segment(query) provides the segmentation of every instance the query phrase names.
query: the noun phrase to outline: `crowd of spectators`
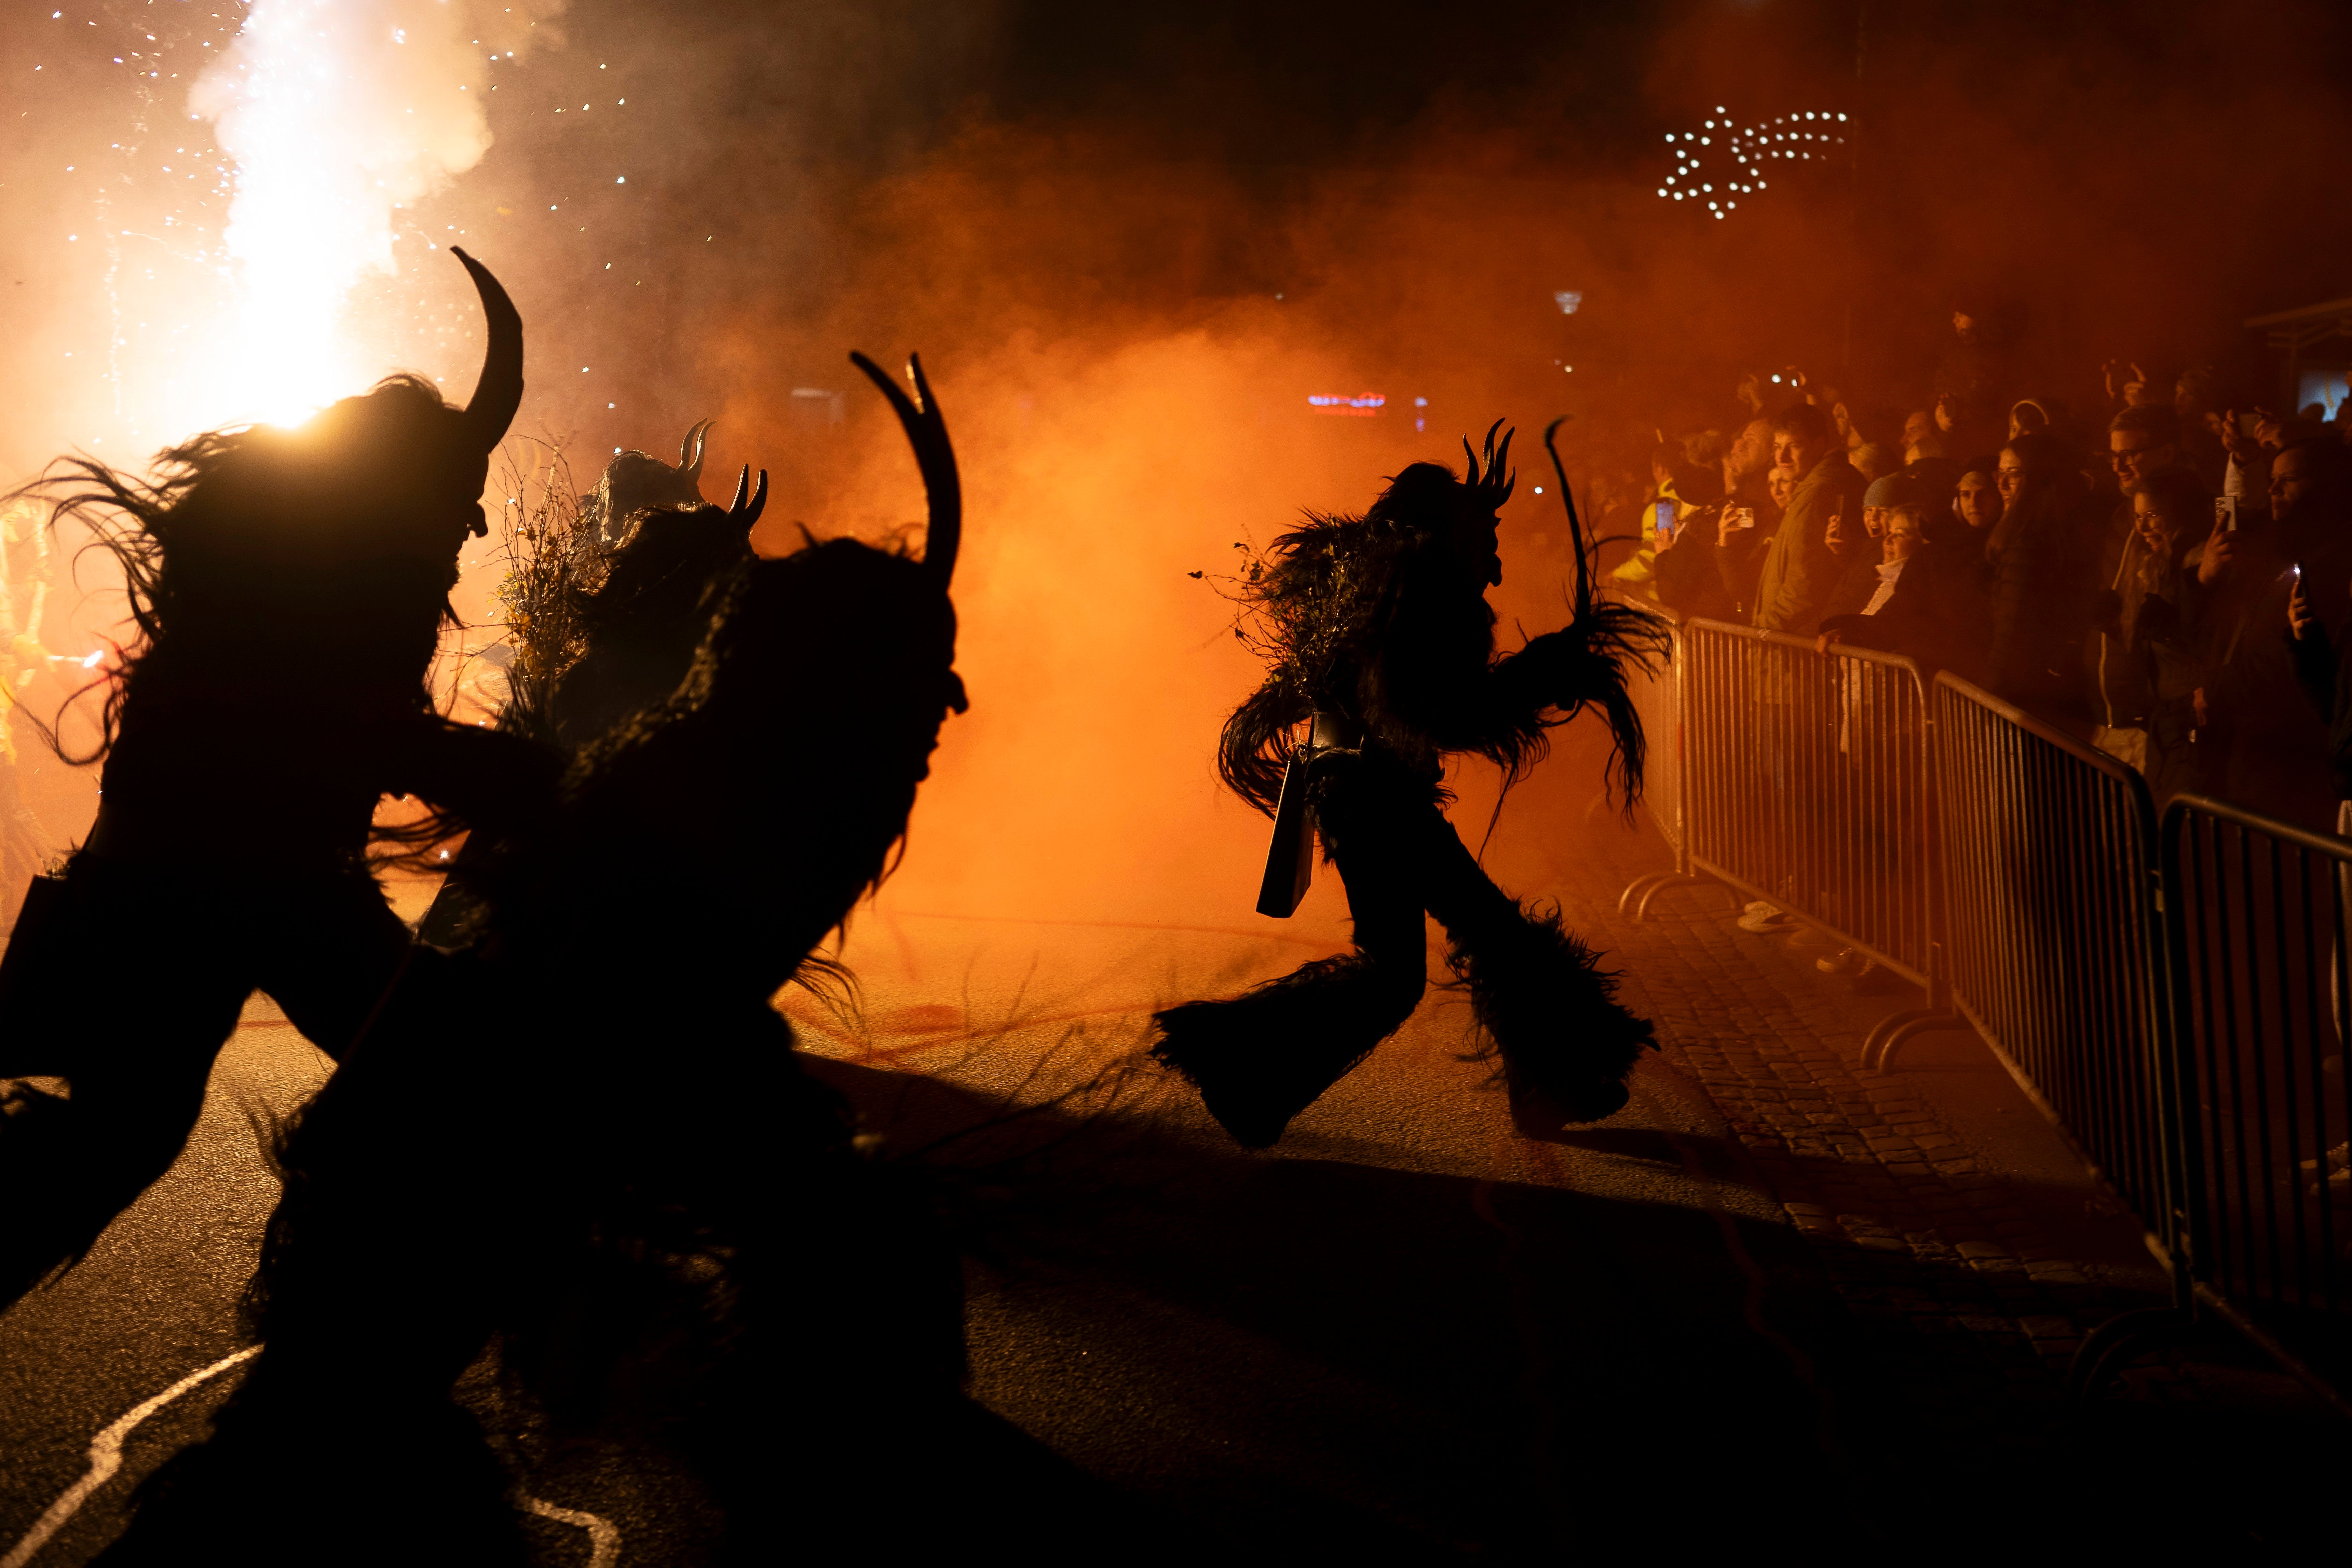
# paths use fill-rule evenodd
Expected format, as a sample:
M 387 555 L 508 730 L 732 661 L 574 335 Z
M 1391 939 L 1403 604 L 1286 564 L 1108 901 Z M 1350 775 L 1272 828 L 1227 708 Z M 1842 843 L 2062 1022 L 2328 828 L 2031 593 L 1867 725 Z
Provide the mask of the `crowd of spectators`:
M 1791 369 L 1742 379 L 1736 434 L 1710 428 L 1655 437 L 1643 482 L 1636 463 L 1604 463 L 1595 489 L 1614 584 L 1680 612 L 1832 644 L 1889 650 L 1955 674 L 2144 773 L 2159 805 L 2176 793 L 2207 794 L 2319 831 L 2352 830 L 2352 395 L 2328 422 L 2317 404 L 2288 416 L 2220 395 L 2211 371 L 2189 369 L 2167 389 L 2135 364 L 2112 363 L 2086 395 L 2064 400 L 2018 380 L 1966 313 L 1954 315 L 1955 348 L 1909 406 L 1874 405 Z

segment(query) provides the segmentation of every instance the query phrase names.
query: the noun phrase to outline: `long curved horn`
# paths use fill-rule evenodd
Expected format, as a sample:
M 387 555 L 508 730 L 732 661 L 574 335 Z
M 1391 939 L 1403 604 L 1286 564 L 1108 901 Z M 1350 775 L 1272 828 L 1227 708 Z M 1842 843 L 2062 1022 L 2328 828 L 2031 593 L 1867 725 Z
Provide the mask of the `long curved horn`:
M 482 369 L 474 393 L 463 414 L 477 449 L 487 456 L 503 439 L 520 407 L 523 391 L 523 331 L 521 320 L 509 295 L 489 270 L 461 248 L 452 247 L 452 253 L 467 269 L 481 299 L 487 321 L 487 343 Z
M 1580 621 L 1591 611 L 1592 601 L 1591 573 L 1580 521 L 1556 442 L 1556 432 L 1569 420 L 1566 416 L 1554 419 L 1545 429 L 1543 439 L 1551 461 L 1570 528 L 1571 549 L 1576 563 L 1576 586 L 1573 605 L 1574 618 Z
M 703 419 L 691 426 L 681 441 L 677 468 L 690 479 L 699 480 L 708 430 L 716 423 L 712 420 Z
M 961 510 L 960 478 L 951 443 L 933 394 L 924 375 L 919 355 L 909 354 L 907 373 L 916 394 L 911 400 L 880 367 L 861 353 L 852 351 L 851 361 L 878 386 L 894 408 L 915 452 L 927 491 L 930 516 L 923 561 L 944 592 L 950 583 L 960 544 Z

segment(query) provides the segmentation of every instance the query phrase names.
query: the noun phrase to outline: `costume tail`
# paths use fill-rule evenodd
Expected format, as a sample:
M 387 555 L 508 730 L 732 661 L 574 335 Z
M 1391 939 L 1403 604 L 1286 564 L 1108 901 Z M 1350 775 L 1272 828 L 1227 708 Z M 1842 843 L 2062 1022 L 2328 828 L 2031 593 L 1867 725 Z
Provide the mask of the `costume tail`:
M 1584 535 L 1554 437 L 1562 419 L 1547 426 L 1544 437 L 1568 517 L 1577 573 L 1572 620 L 1563 634 L 1581 645 L 1566 657 L 1570 683 L 1564 689 L 1576 694 L 1577 702 L 1559 704 L 1571 715 L 1587 703 L 1598 707 L 1607 721 L 1613 742 L 1608 773 L 1620 785 L 1628 809 L 1640 798 L 1646 759 L 1646 740 L 1628 687 L 1630 667 L 1650 675 L 1667 662 L 1673 650 L 1670 631 L 1663 618 L 1632 605 L 1594 599 Z
M 1155 1015 L 1160 1037 L 1151 1049 L 1154 1058 L 1194 1083 L 1212 1115 L 1245 1148 L 1268 1148 L 1281 1137 L 1288 1122 L 1353 1068 L 1410 1016 L 1425 984 L 1422 973 L 1350 954 L 1314 962 L 1230 1001 L 1189 1003 Z
M 1476 1019 L 1493 1054 L 1499 1055 L 1514 1112 L 1522 1131 L 1541 1135 L 1567 1123 L 1597 1121 L 1615 1112 L 1629 1098 L 1622 1083 L 1643 1048 L 1655 1048 L 1654 1026 L 1614 999 L 1620 976 L 1598 966 L 1598 954 L 1563 929 L 1558 910 L 1521 910 L 1522 919 L 1480 931 L 1475 942 L 1450 942 L 1448 963 L 1469 994 Z

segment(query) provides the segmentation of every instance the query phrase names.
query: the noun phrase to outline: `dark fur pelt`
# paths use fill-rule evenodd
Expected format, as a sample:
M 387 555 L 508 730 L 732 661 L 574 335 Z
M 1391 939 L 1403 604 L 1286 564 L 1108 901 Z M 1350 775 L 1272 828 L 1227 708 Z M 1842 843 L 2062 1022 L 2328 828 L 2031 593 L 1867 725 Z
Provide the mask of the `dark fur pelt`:
M 1599 968 L 1598 954 L 1564 929 L 1558 909 L 1521 906 L 1524 921 L 1498 923 L 1474 945 L 1449 942 L 1448 961 L 1458 986 L 1470 994 L 1483 1057 L 1500 1059 L 1499 1072 L 1515 1094 L 1579 1092 L 1597 1080 L 1622 1080 L 1643 1049 L 1655 1049 L 1654 1026 L 1617 1002 L 1618 973 Z
M 541 830 L 509 836 L 483 868 L 489 917 L 478 941 L 456 953 L 422 947 L 369 1034 L 284 1143 L 285 1189 L 252 1301 L 254 1332 L 269 1346 L 223 1415 L 220 1437 L 169 1465 L 113 1562 L 197 1561 L 190 1542 L 234 1543 L 242 1562 L 313 1562 L 324 1539 L 348 1562 L 498 1561 L 434 1539 L 440 1514 L 377 1521 L 367 1542 L 345 1549 L 354 1508 L 375 1494 L 372 1458 L 396 1479 L 418 1464 L 383 1447 L 417 1433 L 446 1445 L 451 1383 L 493 1341 L 514 1390 L 564 1431 L 618 1432 L 685 1456 L 729 1516 L 732 1547 L 748 1562 L 805 1530 L 812 1510 L 859 1513 L 895 1474 L 873 1457 L 953 1425 L 962 1363 L 959 1260 L 919 1200 L 861 1148 L 846 1105 L 801 1070 L 771 996 L 885 872 L 947 712 L 964 704 L 952 667 L 955 617 L 942 582 L 918 560 L 837 540 L 737 574 L 678 690 L 582 752 Z M 256 1513 L 207 1500 L 263 1498 L 299 1427 L 306 1453 L 303 1488 Z
M 1150 1054 L 1196 1085 L 1212 1112 L 1245 1147 L 1265 1148 L 1278 1141 L 1289 1121 L 1401 1027 L 1420 999 L 1423 977 L 1376 964 L 1359 953 L 1316 961 L 1232 1000 L 1185 1004 L 1155 1015 L 1158 1035 Z
M 477 523 L 485 458 L 462 448 L 473 433 L 431 383 L 401 375 L 321 411 L 296 433 L 264 426 L 206 434 L 158 456 L 155 479 L 145 482 L 86 458 L 63 463 L 33 489 L 89 530 L 123 573 L 134 634 L 117 653 L 96 744 L 71 763 L 106 762 L 106 813 L 187 861 L 240 865 L 343 858 L 362 850 L 382 794 L 416 794 L 438 808 L 415 826 L 378 831 L 377 839 L 413 850 L 456 829 L 542 806 L 551 772 L 532 751 L 441 721 L 426 683 L 469 526 Z M 256 671 L 268 671 L 268 700 L 256 701 Z
M 685 675 L 730 578 L 753 559 L 747 529 L 726 508 L 702 506 L 661 508 L 639 512 L 610 558 L 604 581 L 582 605 L 581 621 L 587 638 L 586 650 L 557 680 L 550 699 L 549 721 L 562 744 L 575 750 L 603 735 L 629 715 L 671 696 Z
M 1280 537 L 1243 588 L 1244 635 L 1274 666 L 1268 679 L 1228 718 L 1220 746 L 1219 773 L 1230 788 L 1271 816 L 1294 728 L 1314 711 L 1341 713 L 1360 721 L 1369 738 L 1418 770 L 1435 777 L 1447 753 L 1468 752 L 1495 762 L 1515 782 L 1547 753 L 1549 731 L 1591 704 L 1602 711 L 1615 743 L 1614 763 L 1630 798 L 1639 795 L 1645 745 L 1626 690 L 1626 666 L 1650 667 L 1668 645 L 1656 619 L 1627 605 L 1586 602 L 1568 629 L 1538 636 L 1515 653 L 1496 657 L 1494 612 L 1484 598 L 1485 581 L 1465 574 L 1455 532 L 1465 514 L 1496 502 L 1439 465 L 1415 464 L 1362 516 L 1309 514 L 1304 526 Z
M 700 504 L 640 510 L 618 546 L 599 563 L 597 587 L 584 590 L 585 573 L 544 574 L 551 591 L 566 600 L 551 616 L 542 605 L 534 623 L 577 629 L 580 651 L 544 646 L 514 661 L 498 727 L 572 757 L 634 716 L 674 696 L 719 612 L 754 558 L 745 521 L 730 509 Z M 469 838 L 418 930 L 425 941 L 454 947 L 480 931 L 485 913 L 481 879 L 495 853 L 487 837 Z

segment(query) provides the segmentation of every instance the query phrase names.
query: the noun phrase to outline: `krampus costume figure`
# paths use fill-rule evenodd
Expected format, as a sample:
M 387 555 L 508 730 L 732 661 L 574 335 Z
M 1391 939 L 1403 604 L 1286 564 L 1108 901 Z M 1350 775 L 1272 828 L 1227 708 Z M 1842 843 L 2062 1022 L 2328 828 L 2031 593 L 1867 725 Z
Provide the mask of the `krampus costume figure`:
M 557 747 L 568 760 L 638 712 L 668 700 L 685 678 L 726 584 L 754 558 L 749 537 L 766 506 L 769 476 L 762 469 L 755 489 L 747 466 L 727 509 L 673 499 L 682 491 L 691 495 L 700 462 L 698 425 L 687 439 L 696 451 L 693 468 L 672 469 L 639 453 L 624 486 L 608 470 L 598 504 L 633 504 L 619 542 L 601 562 L 593 590 L 575 590 L 568 572 L 558 589 L 568 598 L 556 616 L 539 605 L 531 620 L 576 628 L 584 647 L 536 646 L 514 661 L 499 729 Z M 478 892 L 478 876 L 497 850 L 486 834 L 470 837 L 417 930 L 421 939 L 439 946 L 457 946 L 476 931 L 484 911 Z M 649 493 L 672 497 L 656 505 L 638 504 Z
M 763 469 L 754 489 L 746 468 L 729 508 L 672 501 L 634 512 L 610 554 L 602 582 L 582 603 L 578 616 L 588 643 L 580 658 L 561 676 L 551 696 L 548 722 L 558 743 L 573 752 L 599 738 L 634 712 L 665 700 L 677 688 L 711 619 L 710 587 L 752 559 L 750 533 L 765 507 L 769 478 Z
M 1547 752 L 1548 731 L 1592 703 L 1608 718 L 1630 795 L 1640 788 L 1643 738 L 1625 692 L 1623 660 L 1654 658 L 1664 645 L 1654 621 L 1635 609 L 1594 602 L 1572 508 L 1578 570 L 1574 623 L 1498 659 L 1486 589 L 1501 582 L 1496 512 L 1516 484 L 1489 430 L 1483 465 L 1470 447 L 1465 479 L 1433 462 L 1406 467 L 1362 517 L 1317 515 L 1280 540 L 1244 593 L 1275 670 L 1224 726 L 1219 770 L 1231 788 L 1271 816 L 1287 782 L 1304 799 L 1348 893 L 1357 952 L 1310 964 L 1232 1001 L 1192 1003 L 1160 1014 L 1156 1057 L 1193 1081 L 1211 1112 L 1245 1147 L 1271 1146 L 1290 1121 L 1405 1022 L 1425 990 L 1424 910 L 1445 926 L 1452 968 L 1500 1066 L 1518 1128 L 1535 1137 L 1612 1114 L 1627 1101 L 1623 1080 L 1652 1029 L 1612 1000 L 1614 980 L 1551 913 L 1523 909 L 1487 877 L 1444 816 L 1443 765 L 1449 753 L 1475 752 L 1506 769 L 1506 788 Z
M 769 1001 L 886 871 L 948 712 L 963 710 L 950 585 L 961 520 L 957 470 L 936 401 L 913 365 L 919 407 L 860 357 L 892 397 L 920 459 L 932 510 L 923 560 L 840 539 L 737 567 L 678 690 L 585 751 L 546 823 L 509 835 L 481 879 L 488 912 L 481 939 L 455 953 L 423 947 L 374 1026 L 286 1142 L 287 1184 L 253 1300 L 264 1352 L 203 1446 L 169 1465 L 107 1563 L 509 1563 L 520 1554 L 507 1484 L 450 1389 L 495 1334 L 501 1372 L 562 1436 L 589 1430 L 664 1447 L 699 1478 L 727 1520 L 726 1562 L 773 1562 L 852 1540 L 947 1546 L 1001 1499 L 958 1499 L 976 1479 L 971 1458 L 1018 1443 L 962 1399 L 960 1263 L 934 1225 L 854 1142 L 846 1108 L 795 1063 L 792 1029 Z M 625 956 L 609 940 L 614 905 L 639 914 Z
M 415 794 L 449 816 L 490 827 L 545 806 L 559 768 L 551 752 L 436 715 L 425 685 L 465 539 L 486 531 L 479 503 L 489 456 L 513 417 L 522 392 L 521 321 L 490 273 L 460 252 L 488 313 L 488 345 L 478 390 L 466 408 L 449 407 L 428 382 L 398 376 L 289 430 L 263 426 L 204 436 L 164 454 L 152 487 L 83 459 L 47 485 L 58 512 L 79 515 L 124 567 L 139 637 L 105 707 L 103 801 L 91 834 L 60 877 L 38 881 L 0 966 L 0 1078 L 63 1078 L 69 1096 L 19 1082 L 0 1087 L 0 1184 L 11 1209 L 0 1237 L 0 1302 L 79 1253 L 176 1157 L 197 1114 L 214 1058 L 257 987 L 331 1058 L 358 1036 L 405 962 L 411 942 L 364 861 L 374 808 L 383 794 Z
M 703 418 L 691 426 L 681 441 L 677 461 L 673 466 L 635 448 L 616 453 L 606 466 L 594 490 L 583 498 L 589 539 L 604 550 L 617 549 L 624 542 L 637 513 L 657 507 L 697 507 L 705 503 L 699 486 L 704 466 L 708 433 L 716 421 Z

